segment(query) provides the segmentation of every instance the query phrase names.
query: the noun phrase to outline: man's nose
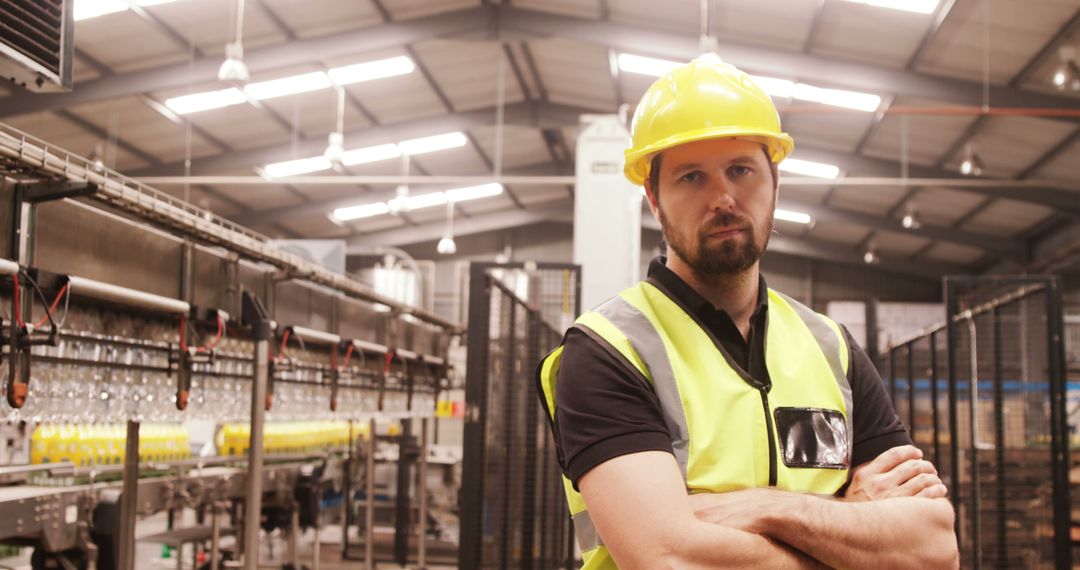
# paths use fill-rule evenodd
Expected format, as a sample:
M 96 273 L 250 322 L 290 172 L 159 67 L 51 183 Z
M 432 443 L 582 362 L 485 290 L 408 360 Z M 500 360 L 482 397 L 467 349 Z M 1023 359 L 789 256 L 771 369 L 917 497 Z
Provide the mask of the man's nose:
M 734 196 L 733 189 L 728 180 L 722 176 L 718 177 L 712 177 L 709 189 L 710 209 L 719 210 L 729 210 L 733 209 L 736 203 Z

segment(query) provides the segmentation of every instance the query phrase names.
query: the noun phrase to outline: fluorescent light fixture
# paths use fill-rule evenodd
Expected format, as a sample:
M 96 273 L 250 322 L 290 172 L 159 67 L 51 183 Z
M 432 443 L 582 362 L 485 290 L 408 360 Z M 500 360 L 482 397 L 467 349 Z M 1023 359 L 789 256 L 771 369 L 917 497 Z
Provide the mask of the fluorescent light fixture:
M 802 175 L 827 179 L 836 179 L 839 175 L 840 170 L 837 166 L 828 164 L 792 158 L 787 158 L 778 165 L 778 169 L 785 172 Z
M 346 221 L 376 216 L 389 213 L 389 208 L 385 202 L 372 203 L 335 209 L 332 215 L 339 220 Z
M 467 139 L 463 133 L 459 132 L 453 132 L 444 134 L 402 141 L 398 143 L 398 147 L 401 153 L 411 155 L 421 154 L 465 146 Z
M 328 73 L 329 78 L 337 85 L 345 85 L 411 73 L 415 68 L 413 61 L 404 55 L 392 58 L 344 66 L 331 69 Z
M 795 84 L 793 81 L 763 76 L 751 75 L 751 79 L 768 94 L 773 97 L 778 98 L 788 99 L 793 97 L 795 92 Z
M 332 165 L 331 161 L 322 155 L 317 157 L 305 158 L 271 164 L 267 165 L 264 170 L 267 176 L 274 178 L 279 178 L 303 174 L 330 169 Z
M 805 213 L 777 208 L 774 214 L 775 219 L 802 224 L 809 224 L 811 221 L 811 216 Z
M 345 151 L 341 157 L 341 162 L 347 166 L 351 166 L 369 163 L 399 157 L 401 153 L 396 144 L 386 144 Z
M 247 98 L 243 92 L 236 88 L 229 88 L 222 90 L 190 94 L 167 99 L 164 104 L 173 111 L 181 115 L 225 107 L 247 102 Z
M 929 14 L 935 11 L 939 3 L 939 0 L 847 0 L 850 2 L 872 6 L 923 14 Z
M 251 99 L 262 100 L 307 92 L 332 87 L 332 82 L 325 72 L 318 71 L 309 73 L 249 84 L 244 87 L 244 91 Z
M 679 62 L 624 53 L 620 53 L 617 58 L 619 69 L 626 72 L 659 77 L 680 64 Z
M 801 83 L 797 83 L 794 88 L 793 98 L 800 100 L 870 112 L 876 111 L 881 102 L 881 97 L 876 95 L 845 90 L 821 88 Z
M 751 79 L 771 97 L 779 99 L 794 99 L 870 112 L 875 111 L 880 105 L 882 97 L 872 94 L 836 89 L 829 89 L 783 79 L 764 76 L 750 75 Z M 620 69 L 624 71 L 659 77 L 681 63 L 673 61 L 646 57 L 623 53 L 618 56 Z
M 464 146 L 468 140 L 460 131 L 404 141 L 397 144 L 390 143 L 346 151 L 341 154 L 341 163 L 347 166 L 354 166 L 398 157 L 402 154 L 420 154 Z M 325 156 L 305 158 L 270 164 L 263 169 L 266 175 L 272 178 L 278 178 L 303 174 L 324 170 L 329 170 L 332 166 L 332 161 Z M 412 208 L 407 203 L 405 208 Z
M 128 10 L 130 5 L 128 0 L 75 0 L 73 17 L 75 21 L 85 20 L 109 14 L 121 12 Z M 135 0 L 135 4 L 142 7 L 174 2 L 175 0 Z
M 109 14 L 128 10 L 130 6 L 127 0 L 79 0 L 74 3 L 74 10 L 73 17 L 75 21 L 85 20 Z
M 403 200 L 404 204 L 404 208 L 399 208 L 406 210 L 413 210 L 446 204 L 447 197 L 445 192 L 435 192 L 431 193 L 397 198 L 393 200 Z
M 450 190 L 446 191 L 447 199 L 452 202 L 457 202 L 477 199 L 499 195 L 503 192 L 503 186 L 499 183 L 489 183 L 481 185 Z
M 498 183 L 489 183 L 481 185 L 419 195 L 397 197 L 385 202 L 379 202 L 341 208 L 334 210 L 331 215 L 332 219 L 343 221 L 375 216 L 405 210 L 413 210 L 441 205 L 451 202 L 458 202 L 479 199 L 498 195 L 504 192 L 502 184 Z

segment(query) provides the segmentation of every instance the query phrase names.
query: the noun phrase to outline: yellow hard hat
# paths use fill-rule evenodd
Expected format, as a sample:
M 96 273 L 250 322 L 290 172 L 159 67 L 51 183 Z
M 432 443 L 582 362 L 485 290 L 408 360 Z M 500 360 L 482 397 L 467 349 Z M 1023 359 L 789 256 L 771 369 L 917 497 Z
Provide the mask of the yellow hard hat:
M 778 164 L 793 151 L 794 143 L 792 137 L 782 131 L 777 110 L 769 95 L 745 73 L 712 54 L 708 54 L 671 70 L 652 84 L 643 96 L 634 114 L 631 127 L 632 146 L 625 151 L 624 175 L 634 184 L 641 185 L 648 176 L 652 158 L 659 152 L 684 143 L 716 138 L 736 138 L 758 141 L 765 145 L 773 162 Z

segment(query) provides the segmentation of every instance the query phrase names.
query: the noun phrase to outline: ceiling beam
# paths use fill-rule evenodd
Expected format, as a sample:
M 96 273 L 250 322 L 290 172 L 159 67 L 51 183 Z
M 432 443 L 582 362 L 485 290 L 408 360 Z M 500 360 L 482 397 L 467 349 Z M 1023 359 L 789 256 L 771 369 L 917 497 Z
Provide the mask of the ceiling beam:
M 355 205 L 390 200 L 396 196 L 396 189 L 376 190 L 360 192 L 351 197 L 309 202 L 305 204 L 287 206 L 262 210 L 250 210 L 231 217 L 230 220 L 245 226 L 251 226 L 301 218 L 315 214 L 328 214 L 338 208 Z M 507 176 L 543 176 L 559 174 L 558 168 L 549 163 L 542 163 L 536 165 L 510 169 L 502 173 Z M 524 208 L 517 195 L 511 196 L 508 191 L 508 195 L 518 208 Z M 427 192 L 424 187 L 414 184 L 413 191 L 417 193 Z M 446 185 L 439 185 L 440 190 Z
M 718 52 L 726 61 L 746 70 L 762 74 L 813 80 L 828 85 L 880 94 L 908 95 L 939 100 L 959 105 L 978 106 L 983 105 L 983 85 L 977 81 L 936 76 L 903 69 L 895 69 L 842 59 L 763 47 L 721 40 Z M 682 60 L 694 58 L 700 54 L 699 38 L 695 34 L 669 32 L 641 26 L 579 18 L 502 5 L 498 14 L 500 30 L 537 37 L 558 37 L 586 43 L 603 45 L 617 50 Z M 1022 90 L 1013 86 L 990 85 L 990 97 L 996 107 L 1015 107 L 1057 109 L 1075 107 L 1076 99 L 1068 96 Z M 1073 122 L 1080 122 L 1078 118 L 1069 118 Z
M 782 198 L 779 207 L 808 213 L 815 221 L 828 221 L 849 223 L 877 230 L 881 230 L 922 237 L 934 240 L 945 241 L 979 248 L 993 254 L 1021 263 L 1028 262 L 1030 253 L 1023 242 L 939 226 L 923 224 L 917 228 L 904 228 L 900 220 L 890 217 L 885 217 L 831 207 L 827 207 L 805 201 Z
M 453 131 L 466 131 L 478 127 L 495 125 L 496 117 L 494 107 L 490 107 L 440 116 L 419 119 L 397 123 L 357 128 L 345 133 L 345 148 L 356 148 Z M 326 134 L 319 134 L 284 143 L 213 156 L 192 159 L 192 175 L 207 174 L 243 168 L 251 168 L 275 162 L 321 155 L 326 147 Z M 506 105 L 504 109 L 505 124 L 543 128 L 578 124 L 582 109 L 563 105 L 521 102 Z M 179 161 L 155 167 L 136 169 L 126 172 L 130 177 L 165 176 L 183 175 L 184 169 L 183 161 Z
M 558 37 L 605 46 L 621 51 L 638 52 L 685 60 L 699 55 L 699 39 L 696 35 L 661 31 L 647 27 L 547 13 L 505 5 L 489 5 L 433 15 L 406 21 L 392 22 L 347 32 L 277 44 L 248 50 L 244 60 L 254 73 L 350 55 L 405 46 L 434 37 L 463 36 L 477 32 L 493 21 L 504 38 L 537 37 Z M 982 105 L 982 85 L 977 81 L 949 78 L 792 51 L 784 51 L 728 41 L 720 43 L 719 50 L 725 60 L 758 73 L 785 76 L 797 75 L 829 85 L 877 93 L 920 96 L 963 105 Z M 192 84 L 215 82 L 220 56 L 203 56 L 193 61 L 91 80 L 69 93 L 40 94 L 21 91 L 0 100 L 0 118 L 143 93 L 186 87 Z M 997 107 L 1072 108 L 1076 100 L 1067 96 L 1023 90 L 1016 86 L 991 86 L 991 99 Z
M 486 18 L 489 8 L 473 8 L 400 22 L 381 24 L 347 32 L 287 42 L 245 50 L 245 62 L 253 76 L 265 71 L 363 53 L 402 47 L 419 41 L 474 31 Z M 203 83 L 216 83 L 222 56 L 204 56 L 191 61 L 134 72 L 116 74 L 83 83 L 70 92 L 45 94 L 22 91 L 0 99 L 0 118 L 151 92 L 175 89 Z
M 492 231 L 505 230 L 547 221 L 571 221 L 572 205 L 567 201 L 561 201 L 556 204 L 536 207 L 528 210 L 506 210 L 476 215 L 466 220 L 455 220 L 453 234 L 457 237 Z M 348 238 L 346 247 L 347 254 L 368 252 L 372 246 L 403 246 L 439 240 L 443 237 L 446 227 L 445 221 L 439 221 L 358 235 Z
M 494 108 L 484 108 L 471 111 L 380 126 L 356 129 L 346 133 L 346 146 L 354 148 L 451 131 L 466 131 L 477 127 L 494 125 L 496 119 Z M 192 175 L 210 174 L 291 159 L 320 155 L 325 147 L 325 135 L 313 135 L 293 143 L 279 144 L 192 160 Z M 958 190 L 990 197 L 1009 199 L 1052 207 L 1069 216 L 1080 217 L 1080 193 L 1053 187 L 970 187 L 956 186 Z M 557 129 L 579 124 L 581 114 L 597 112 L 591 109 L 541 102 L 521 102 L 505 106 L 505 124 Z M 894 177 L 901 173 L 900 163 L 892 160 L 839 152 L 801 143 L 797 146 L 796 157 L 834 164 L 850 175 Z M 128 173 L 132 178 L 182 175 L 185 169 L 180 161 L 159 166 L 135 169 Z M 939 168 L 911 164 L 908 173 L 909 177 L 968 180 L 957 173 Z
M 1053 187 L 971 187 L 942 185 L 952 189 L 997 198 L 1002 198 L 1044 205 L 1058 210 L 1075 218 L 1080 218 L 1080 193 Z M 802 159 L 834 164 L 849 175 L 855 173 L 861 176 L 888 176 L 895 177 L 901 174 L 901 165 L 897 161 L 834 151 L 803 144 L 797 145 L 796 156 Z M 969 180 L 956 172 L 929 166 L 909 164 L 908 176 L 912 178 L 937 178 L 963 180 Z
M 570 202 L 564 201 L 559 203 L 530 210 L 499 211 L 477 215 L 465 222 L 455 222 L 454 233 L 457 237 L 492 231 L 506 230 L 543 222 L 554 222 L 572 225 L 572 206 Z M 436 241 L 443 237 L 446 223 L 439 221 L 415 226 L 398 228 L 355 236 L 347 239 L 347 252 L 366 253 L 374 246 L 405 246 Z M 810 240 L 771 236 L 768 251 L 838 263 L 866 267 L 861 254 L 841 247 Z M 913 263 L 897 260 L 887 260 L 873 269 L 936 278 L 947 274 L 961 272 L 961 267 L 950 265 Z M 657 222 L 650 216 L 642 216 L 642 229 L 660 231 Z
M 946 0 L 938 6 L 933 17 L 933 21 L 914 52 L 905 65 L 905 69 L 910 71 L 915 69 L 917 65 L 935 40 L 940 32 L 943 25 L 950 15 L 957 0 Z

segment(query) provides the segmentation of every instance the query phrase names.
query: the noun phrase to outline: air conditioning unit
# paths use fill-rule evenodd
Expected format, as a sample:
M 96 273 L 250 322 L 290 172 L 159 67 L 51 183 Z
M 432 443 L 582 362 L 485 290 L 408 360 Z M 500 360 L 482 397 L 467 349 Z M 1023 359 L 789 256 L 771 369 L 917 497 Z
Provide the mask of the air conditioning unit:
M 322 266 L 334 272 L 344 274 L 346 269 L 346 242 L 342 240 L 297 239 L 299 240 L 271 240 L 272 244 L 281 250 L 298 256 L 308 261 Z
M 32 91 L 41 92 L 69 91 L 72 86 L 72 62 L 74 50 L 74 39 L 73 0 L 0 0 L 0 76 Z

